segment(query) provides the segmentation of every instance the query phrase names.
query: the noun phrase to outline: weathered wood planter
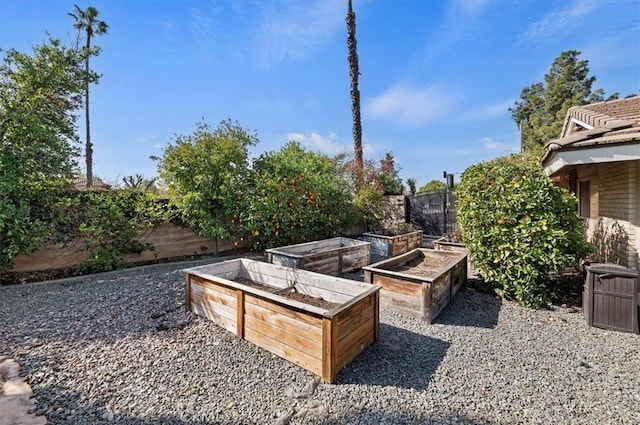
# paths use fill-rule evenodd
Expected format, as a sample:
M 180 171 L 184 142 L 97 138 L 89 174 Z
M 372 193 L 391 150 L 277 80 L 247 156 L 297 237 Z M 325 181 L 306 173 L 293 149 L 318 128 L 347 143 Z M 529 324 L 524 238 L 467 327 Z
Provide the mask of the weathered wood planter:
M 376 257 L 389 258 L 402 254 L 422 246 L 423 238 L 423 230 L 418 230 L 416 231 L 394 236 L 390 236 L 374 233 L 362 233 L 363 241 L 371 243 L 371 255 Z
M 459 289 L 466 281 L 466 253 L 440 251 L 420 248 L 390 259 L 384 260 L 363 268 L 365 282 L 382 286 L 380 304 L 382 308 L 397 312 L 420 319 L 430 324 L 441 311 L 453 298 Z
M 354 281 L 247 259 L 236 259 L 185 270 L 186 284 L 187 308 L 194 313 L 207 318 L 231 332 L 322 377 L 325 382 L 333 382 L 339 371 L 367 347 L 378 339 L 379 327 L 379 287 Z
M 463 243 L 449 242 L 444 239 L 446 238 L 440 238 L 433 241 L 433 248 L 436 250 L 446 251 L 463 252 L 467 254 L 467 276 L 472 278 L 475 274 L 475 267 L 474 263 L 469 254 L 469 251 Z
M 370 263 L 370 243 L 343 237 L 337 237 L 329 239 L 281 247 L 266 250 L 269 263 L 308 270 L 333 276 L 359 269 Z

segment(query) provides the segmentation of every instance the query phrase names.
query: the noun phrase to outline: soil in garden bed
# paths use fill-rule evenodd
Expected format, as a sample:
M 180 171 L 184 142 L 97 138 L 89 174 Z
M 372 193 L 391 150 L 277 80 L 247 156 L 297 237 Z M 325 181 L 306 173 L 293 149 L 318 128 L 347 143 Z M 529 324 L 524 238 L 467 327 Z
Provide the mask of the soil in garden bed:
M 426 277 L 429 277 L 451 262 L 445 257 L 441 256 L 427 256 L 425 257 L 418 257 L 413 259 L 405 264 L 394 267 L 391 271 Z
M 315 297 L 305 294 L 297 292 L 294 287 L 282 288 L 277 288 L 244 278 L 237 278 L 233 280 L 238 283 L 268 292 L 276 294 L 289 299 L 297 301 L 327 310 L 331 310 L 339 306 L 340 304 L 328 301 L 320 297 Z

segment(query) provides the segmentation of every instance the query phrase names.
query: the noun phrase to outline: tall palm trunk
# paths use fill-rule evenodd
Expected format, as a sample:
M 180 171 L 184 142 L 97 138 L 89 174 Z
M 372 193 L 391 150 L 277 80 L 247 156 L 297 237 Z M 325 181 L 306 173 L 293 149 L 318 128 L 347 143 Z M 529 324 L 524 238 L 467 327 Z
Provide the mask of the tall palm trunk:
M 90 69 L 89 66 L 90 44 L 91 35 L 88 32 L 86 43 L 86 52 L 85 65 L 86 76 L 85 89 L 85 117 L 86 137 L 85 150 L 87 187 L 93 187 L 93 163 L 92 165 L 93 151 L 92 144 L 90 138 L 90 115 L 89 108 L 90 110 L 89 97 L 89 73 Z
M 347 37 L 348 57 L 351 86 L 350 92 L 352 104 L 352 117 L 353 123 L 352 130 L 354 142 L 354 152 L 356 172 L 356 182 L 359 189 L 362 185 L 363 181 L 363 163 L 362 140 L 361 115 L 360 110 L 360 93 L 358 88 L 359 76 L 359 67 L 357 51 L 357 42 L 355 37 L 356 29 L 356 17 L 352 7 L 352 0 L 348 0 L 348 11 L 346 19 L 348 36 Z

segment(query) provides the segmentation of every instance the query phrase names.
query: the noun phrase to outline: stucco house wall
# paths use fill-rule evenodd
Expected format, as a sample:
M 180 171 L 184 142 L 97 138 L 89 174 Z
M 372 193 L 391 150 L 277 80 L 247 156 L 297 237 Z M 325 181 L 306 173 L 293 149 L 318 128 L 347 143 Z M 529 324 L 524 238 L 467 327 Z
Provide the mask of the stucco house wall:
M 597 247 L 593 258 L 598 261 L 617 263 L 640 270 L 640 97 L 635 97 L 569 108 L 561 138 L 549 142 L 542 163 L 545 173 L 573 190 L 579 198 L 578 213 L 585 221 L 588 239 Z

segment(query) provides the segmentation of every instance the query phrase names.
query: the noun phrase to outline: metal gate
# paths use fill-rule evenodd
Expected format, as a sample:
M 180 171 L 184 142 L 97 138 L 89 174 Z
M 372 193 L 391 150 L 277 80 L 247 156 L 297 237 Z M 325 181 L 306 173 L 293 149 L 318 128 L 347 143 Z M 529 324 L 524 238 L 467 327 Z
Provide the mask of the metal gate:
M 453 193 L 449 190 L 444 191 L 440 191 L 421 193 L 409 197 L 409 218 L 411 223 L 418 228 L 422 229 L 425 235 L 441 236 L 458 230 L 458 226 L 456 218 L 455 199 Z

